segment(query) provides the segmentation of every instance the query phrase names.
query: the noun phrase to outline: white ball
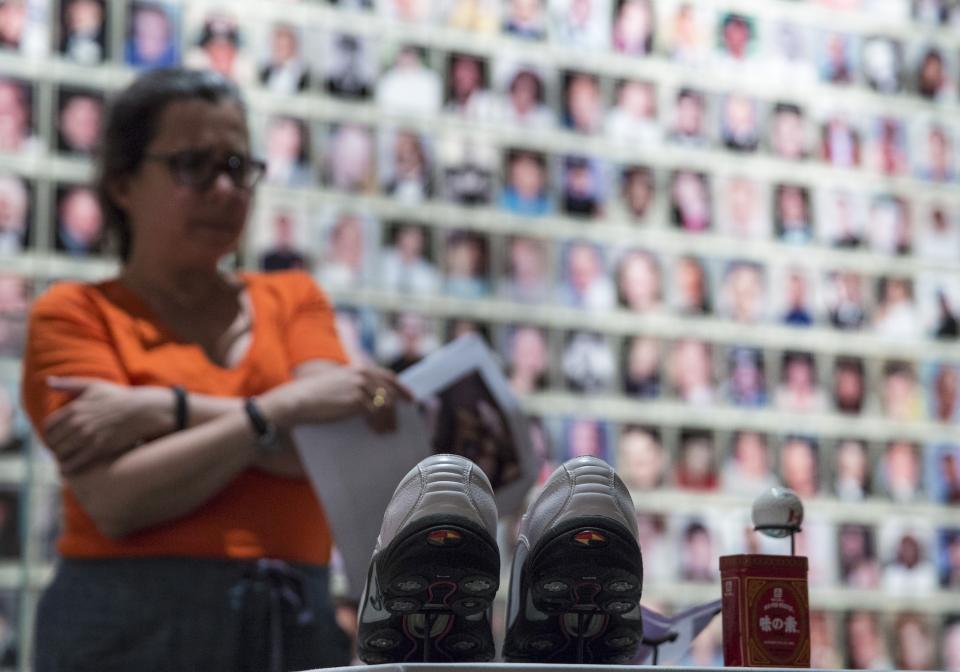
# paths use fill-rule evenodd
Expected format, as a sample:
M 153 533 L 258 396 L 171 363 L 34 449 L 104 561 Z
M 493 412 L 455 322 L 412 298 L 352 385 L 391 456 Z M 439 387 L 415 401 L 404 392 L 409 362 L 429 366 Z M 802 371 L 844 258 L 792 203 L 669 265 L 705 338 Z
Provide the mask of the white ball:
M 787 488 L 779 487 L 772 487 L 755 500 L 752 509 L 752 518 L 754 526 L 768 536 L 779 538 L 785 537 L 801 528 L 804 512 L 802 503 L 796 493 Z

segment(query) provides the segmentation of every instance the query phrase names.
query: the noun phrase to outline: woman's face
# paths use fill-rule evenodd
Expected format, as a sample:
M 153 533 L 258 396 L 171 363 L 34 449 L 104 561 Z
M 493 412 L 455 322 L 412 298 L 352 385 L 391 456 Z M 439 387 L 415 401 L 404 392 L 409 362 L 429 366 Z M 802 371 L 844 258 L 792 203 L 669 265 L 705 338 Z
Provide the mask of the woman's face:
M 665 464 L 665 459 L 662 448 L 657 441 L 655 437 L 646 431 L 639 430 L 625 433 L 621 438 L 619 446 L 618 469 L 629 481 L 632 486 L 642 489 L 648 489 L 655 488 L 661 479 Z
M 166 50 L 170 44 L 170 25 L 167 15 L 162 11 L 150 9 L 141 9 L 135 13 L 133 21 L 133 39 L 141 56 L 146 59 L 151 60 L 160 58 Z
M 633 254 L 624 260 L 621 270 L 620 285 L 629 308 L 636 310 L 647 310 L 656 305 L 660 292 L 660 285 L 659 276 L 656 268 L 649 258 L 641 254 Z
M 205 48 L 212 69 L 225 77 L 230 78 L 233 76 L 233 72 L 234 64 L 238 54 L 237 46 L 229 39 L 222 37 L 216 37 L 209 42 Z
M 744 432 L 738 436 L 735 450 L 737 459 L 744 473 L 756 477 L 765 476 L 769 471 L 769 465 L 767 447 L 765 441 L 759 434 L 752 432 Z
M 525 327 L 517 330 L 513 337 L 511 359 L 514 369 L 522 370 L 532 375 L 539 376 L 546 370 L 548 362 L 547 344 L 543 332 L 531 327 Z
M 177 183 L 167 166 L 162 161 L 144 161 L 134 174 L 116 180 L 110 187 L 112 198 L 128 215 L 134 234 L 132 259 L 141 254 L 159 257 L 176 266 L 213 266 L 221 257 L 235 249 L 248 213 L 251 190 L 237 187 L 222 170 L 209 187 L 202 191 Z M 241 108 L 234 102 L 214 103 L 196 99 L 171 102 L 160 114 L 154 136 L 146 149 L 146 154 L 162 155 L 191 150 L 205 150 L 220 158 L 228 154 L 248 155 L 250 151 L 248 131 Z
M 291 163 L 296 161 L 301 153 L 303 138 L 300 126 L 293 119 L 278 119 L 270 127 L 267 140 L 267 152 L 269 160 Z
M 931 55 L 925 58 L 921 69 L 920 76 L 921 84 L 930 90 L 935 91 L 942 87 L 945 78 L 944 75 L 943 61 L 939 58 Z
M 635 118 L 652 118 L 655 114 L 655 93 L 652 86 L 640 81 L 632 80 L 624 83 L 618 93 L 618 106 Z
M 626 186 L 625 194 L 627 206 L 635 216 L 642 216 L 647 210 L 652 200 L 653 192 L 649 179 L 641 173 L 635 173 L 630 176 Z
M 616 23 L 616 31 L 625 44 L 631 47 L 640 47 L 650 34 L 652 27 L 652 21 L 649 5 L 643 0 L 631 0 L 623 4 Z
M 521 154 L 510 166 L 510 182 L 521 197 L 531 199 L 540 197 L 544 188 L 545 176 L 541 165 L 536 159 Z
M 526 112 L 533 109 L 537 105 L 538 101 L 537 97 L 538 85 L 534 75 L 524 72 L 518 74 L 515 78 L 510 89 L 510 95 L 514 108 L 521 112 Z
M 628 356 L 627 366 L 630 377 L 636 380 L 644 380 L 656 375 L 660 354 L 660 349 L 657 342 L 648 338 L 637 337 L 631 341 Z
M 601 110 L 600 92 L 597 81 L 590 76 L 581 74 L 576 76 L 570 83 L 567 93 L 567 106 L 574 125 L 580 131 L 589 132 L 595 129 Z
M 684 306 L 690 308 L 701 305 L 704 299 L 705 278 L 703 269 L 696 261 L 688 259 L 682 259 L 678 266 L 676 275 L 679 293 Z
M 781 190 L 778 204 L 780 217 L 787 224 L 799 222 L 805 222 L 807 217 L 806 204 L 803 197 L 803 193 L 797 188 L 791 187 L 786 187 Z
M 455 97 L 466 99 L 474 92 L 481 88 L 481 70 L 479 62 L 476 59 L 468 57 L 457 57 L 454 61 L 452 69 L 452 78 Z

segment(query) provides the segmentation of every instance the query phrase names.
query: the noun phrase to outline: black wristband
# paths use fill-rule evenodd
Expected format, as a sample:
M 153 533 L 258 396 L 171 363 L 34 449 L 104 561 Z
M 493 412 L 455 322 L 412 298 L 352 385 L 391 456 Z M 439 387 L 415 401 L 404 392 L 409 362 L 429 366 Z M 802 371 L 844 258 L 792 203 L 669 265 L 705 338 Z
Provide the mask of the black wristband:
M 176 385 L 171 387 L 175 397 L 175 431 L 181 431 L 187 428 L 189 420 L 189 414 L 187 392 L 184 386 Z
M 259 437 L 268 433 L 269 429 L 269 425 L 266 419 L 263 415 L 253 397 L 247 397 L 244 401 L 244 407 L 250 422 L 255 432 Z
M 278 451 L 282 446 L 279 440 L 279 435 L 276 426 L 265 417 L 253 397 L 247 397 L 244 401 L 244 408 L 249 421 L 256 435 L 257 444 L 261 451 L 268 453 Z

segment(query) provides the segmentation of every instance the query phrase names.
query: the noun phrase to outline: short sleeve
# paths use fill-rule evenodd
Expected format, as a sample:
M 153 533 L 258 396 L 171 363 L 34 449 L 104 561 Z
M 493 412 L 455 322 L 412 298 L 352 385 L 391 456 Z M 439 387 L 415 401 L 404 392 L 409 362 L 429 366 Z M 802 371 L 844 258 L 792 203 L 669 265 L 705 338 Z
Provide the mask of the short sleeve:
M 21 395 L 24 406 L 37 432 L 41 433 L 43 421 L 49 414 L 69 400 L 69 395 L 51 390 L 46 384 L 47 376 L 79 376 L 96 378 L 120 384 L 129 384 L 129 379 L 120 362 L 102 314 L 90 293 L 94 290 L 72 283 L 64 283 L 54 287 L 36 301 L 31 309 L 21 383 Z
M 292 304 L 285 335 L 287 352 L 292 369 L 310 360 L 328 360 L 345 365 L 348 360 L 337 333 L 333 309 L 326 296 L 307 273 L 299 272 L 290 273 L 290 281 L 295 298 Z

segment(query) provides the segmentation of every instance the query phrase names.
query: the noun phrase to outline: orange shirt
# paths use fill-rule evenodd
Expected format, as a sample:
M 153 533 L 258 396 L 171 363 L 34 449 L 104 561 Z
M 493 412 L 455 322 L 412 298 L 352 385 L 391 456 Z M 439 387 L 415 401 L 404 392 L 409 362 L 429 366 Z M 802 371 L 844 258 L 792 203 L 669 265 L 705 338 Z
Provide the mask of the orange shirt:
M 227 369 L 212 363 L 198 345 L 180 342 L 152 317 L 152 313 L 140 299 L 116 280 L 96 284 L 58 283 L 35 302 L 31 312 L 22 383 L 23 403 L 38 433 L 46 416 L 69 400 L 66 395 L 50 390 L 44 382 L 48 375 L 93 377 L 125 385 L 183 385 L 188 391 L 216 396 L 243 397 L 260 394 L 291 379 L 294 367 L 309 360 L 322 359 L 347 362 L 336 334 L 331 306 L 309 276 L 301 271 L 266 274 L 243 274 L 253 313 L 253 332 L 247 353 L 235 367 Z M 101 534 L 68 487 L 64 489 L 64 529 L 58 545 L 62 556 L 76 558 L 150 556 L 233 557 L 267 557 L 323 565 L 330 559 L 331 535 L 321 506 L 306 480 L 274 476 L 249 468 L 199 509 L 186 516 L 133 533 L 117 541 Z

